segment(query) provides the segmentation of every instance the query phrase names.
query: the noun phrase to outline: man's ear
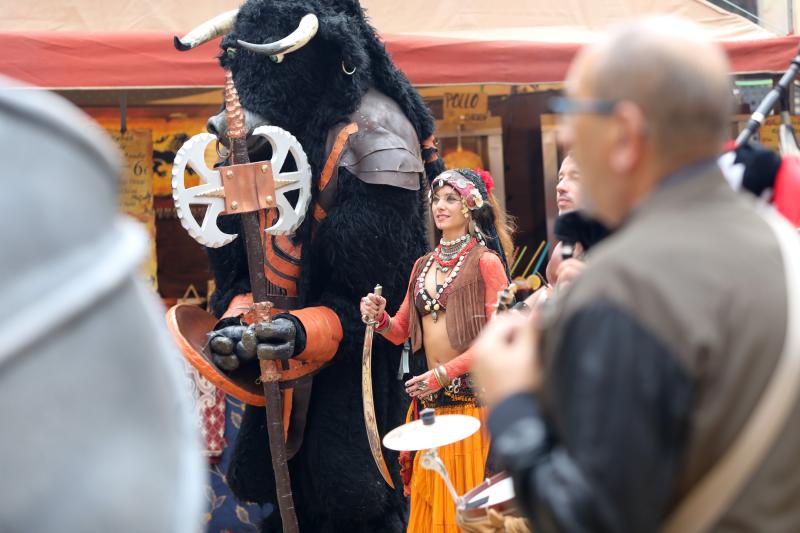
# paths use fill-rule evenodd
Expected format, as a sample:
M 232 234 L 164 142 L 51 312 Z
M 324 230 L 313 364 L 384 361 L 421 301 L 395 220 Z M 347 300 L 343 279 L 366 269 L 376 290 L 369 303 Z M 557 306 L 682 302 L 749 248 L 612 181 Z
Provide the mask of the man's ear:
M 641 109 L 633 103 L 622 101 L 615 108 L 613 118 L 612 135 L 614 136 L 610 155 L 609 164 L 614 173 L 620 175 L 629 175 L 641 159 L 644 148 L 646 133 L 646 124 Z

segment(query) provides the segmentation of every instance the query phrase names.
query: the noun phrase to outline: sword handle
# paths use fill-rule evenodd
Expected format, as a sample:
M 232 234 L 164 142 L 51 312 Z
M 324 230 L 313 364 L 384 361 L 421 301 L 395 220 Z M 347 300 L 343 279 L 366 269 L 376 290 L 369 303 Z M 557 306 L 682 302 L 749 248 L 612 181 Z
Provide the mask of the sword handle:
M 374 295 L 375 293 L 378 297 L 382 296 L 382 286 L 379 284 L 377 284 L 374 289 Z M 374 330 L 374 326 L 378 323 L 376 320 L 373 320 L 369 321 L 368 326 L 372 327 Z
M 373 328 L 378 323 L 376 320 L 367 318 L 367 315 L 362 315 L 362 322 L 369 328 Z M 375 295 L 380 296 L 382 295 L 382 286 L 379 284 L 377 284 L 374 289 L 373 292 Z

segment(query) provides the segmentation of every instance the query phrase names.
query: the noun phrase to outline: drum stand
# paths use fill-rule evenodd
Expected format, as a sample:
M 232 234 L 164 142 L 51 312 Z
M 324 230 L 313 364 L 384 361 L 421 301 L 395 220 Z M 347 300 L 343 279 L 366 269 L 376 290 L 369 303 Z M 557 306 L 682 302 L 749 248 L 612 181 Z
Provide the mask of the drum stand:
M 457 509 L 462 507 L 463 503 L 463 498 L 456 492 L 448 473 L 446 467 L 438 454 L 438 447 L 433 447 L 425 451 L 420 458 L 420 466 L 425 469 L 431 470 L 437 473 L 444 481 Z M 421 418 L 424 425 L 433 425 L 435 415 L 433 409 L 426 409 L 421 412 Z
M 417 451 L 421 453 L 419 464 L 422 468 L 436 472 L 444 481 L 457 509 L 465 508 L 465 501 L 463 497 L 458 495 L 445 466 L 438 453 L 438 448 L 465 439 L 479 430 L 480 422 L 477 418 L 465 415 L 443 415 L 437 419 L 434 409 L 429 408 L 421 410 L 419 420 L 412 421 L 391 431 L 384 437 L 383 442 L 387 448 L 399 451 Z
M 480 429 L 480 421 L 475 417 L 457 414 L 436 416 L 434 409 L 428 408 L 420 411 L 418 420 L 411 421 L 390 431 L 383 439 L 384 445 L 390 449 L 400 451 L 415 451 L 419 453 L 419 467 L 433 471 L 442 478 L 455 505 L 457 515 L 467 520 L 485 519 L 490 508 L 504 514 L 515 515 L 513 485 L 507 473 L 496 474 L 462 496 L 457 493 L 446 468 L 438 453 L 438 448 L 468 438 Z
M 438 454 L 437 448 L 431 448 L 424 452 L 420 458 L 420 466 L 426 469 L 435 471 L 443 479 L 450 494 L 454 501 L 457 509 L 463 507 L 463 501 L 462 497 L 458 495 L 450 479 L 445 466 Z

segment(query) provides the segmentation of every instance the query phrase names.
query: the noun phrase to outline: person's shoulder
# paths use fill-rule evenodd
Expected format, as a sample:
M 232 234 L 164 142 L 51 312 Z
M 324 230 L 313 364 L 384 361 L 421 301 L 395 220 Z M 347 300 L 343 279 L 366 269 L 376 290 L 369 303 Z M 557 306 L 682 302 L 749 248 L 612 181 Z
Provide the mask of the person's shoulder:
M 433 255 L 432 251 L 426 253 L 418 258 L 416 260 L 413 265 L 412 272 L 416 271 L 420 268 L 421 268 L 423 264 L 425 264 L 428 259 Z
M 418 140 L 413 126 L 395 101 L 374 89 L 370 89 L 364 96 L 358 109 L 349 118 L 358 127 L 348 138 L 338 162 L 338 167 L 344 168 L 360 180 L 368 184 L 393 186 L 408 190 L 416 191 L 420 189 L 420 177 L 424 169 Z
M 482 272 L 503 272 L 505 275 L 505 266 L 498 252 L 485 247 L 481 247 L 477 251 L 479 254 L 478 264 Z
M 483 248 L 480 252 L 479 260 L 481 267 L 493 267 L 498 266 L 502 268 L 503 264 L 501 259 L 498 253 L 488 248 Z
M 495 251 L 487 249 L 481 253 L 479 260 L 479 269 L 484 282 L 493 285 L 507 285 L 509 281 L 505 266 L 500 257 Z
M 409 288 L 413 285 L 414 281 L 421 271 L 429 258 L 430 258 L 433 252 L 428 252 L 416 259 L 410 271 L 409 276 Z

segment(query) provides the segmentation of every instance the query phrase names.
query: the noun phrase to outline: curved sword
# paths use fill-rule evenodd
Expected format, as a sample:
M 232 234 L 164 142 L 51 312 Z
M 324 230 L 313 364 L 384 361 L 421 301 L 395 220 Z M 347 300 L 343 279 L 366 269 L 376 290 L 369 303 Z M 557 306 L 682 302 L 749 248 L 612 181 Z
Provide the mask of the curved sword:
M 362 357 L 362 394 L 365 425 L 371 451 L 377 467 L 387 484 L 394 489 L 395 487 L 382 453 L 381 442 L 377 427 L 373 397 L 371 361 L 374 327 L 376 321 L 365 321 L 366 326 Z M 380 297 L 382 290 L 381 285 L 376 285 L 374 293 Z

